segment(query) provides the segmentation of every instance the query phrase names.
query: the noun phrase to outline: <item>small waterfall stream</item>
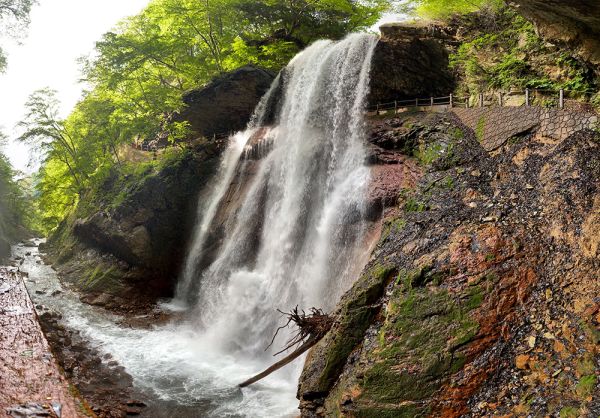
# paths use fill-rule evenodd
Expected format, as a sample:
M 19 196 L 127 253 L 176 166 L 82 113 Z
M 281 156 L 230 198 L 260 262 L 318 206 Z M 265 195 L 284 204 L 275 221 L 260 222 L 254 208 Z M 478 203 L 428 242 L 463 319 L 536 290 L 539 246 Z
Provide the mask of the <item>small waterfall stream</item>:
M 275 309 L 289 310 L 297 305 L 304 309 L 315 307 L 331 310 L 362 269 L 368 256 L 366 210 L 365 198 L 370 179 L 366 158 L 363 112 L 368 88 L 371 58 L 377 37 L 365 34 L 354 34 L 338 42 L 318 41 L 295 57 L 276 82 L 283 85 L 272 89 L 258 107 L 250 128 L 232 137 L 213 188 L 201 206 L 194 238 L 174 301 L 166 306 L 184 308 L 183 320 L 151 329 L 132 329 L 119 326 L 113 317 L 79 303 L 75 296 L 62 298 L 64 306 L 59 307 L 68 326 L 78 330 L 100 350 L 109 354 L 131 374 L 138 389 L 163 402 L 178 406 L 163 416 L 199 417 L 280 417 L 297 415 L 296 387 L 302 364 L 289 367 L 244 390 L 237 389 L 237 384 L 274 362 L 271 351 L 264 352 L 282 318 Z M 257 136 L 268 144 L 258 159 L 243 159 L 245 147 Z M 276 90 L 282 93 L 274 121 L 269 127 L 262 127 L 269 101 Z M 51 270 L 42 270 L 33 259 L 24 265 L 53 286 L 57 279 Z M 282 347 L 286 336 L 282 334 L 272 347 Z M 218 243 L 211 241 L 215 228 L 220 230 Z M 213 253 L 208 261 L 205 253 L 210 245 Z

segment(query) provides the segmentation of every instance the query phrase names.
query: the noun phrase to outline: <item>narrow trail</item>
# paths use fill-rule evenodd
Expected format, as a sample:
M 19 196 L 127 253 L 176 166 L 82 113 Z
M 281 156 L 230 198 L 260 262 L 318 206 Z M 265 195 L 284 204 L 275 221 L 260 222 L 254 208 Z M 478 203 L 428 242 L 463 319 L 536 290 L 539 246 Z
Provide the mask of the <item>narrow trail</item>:
M 34 307 L 23 282 L 22 276 L 14 269 L 0 267 L 0 417 L 25 416 L 43 416 L 44 409 L 49 417 L 73 418 L 86 416 L 79 400 L 70 392 L 68 383 L 61 373 L 53 356 L 50 351 L 48 343 L 40 327 Z M 25 407 L 28 403 L 30 408 Z

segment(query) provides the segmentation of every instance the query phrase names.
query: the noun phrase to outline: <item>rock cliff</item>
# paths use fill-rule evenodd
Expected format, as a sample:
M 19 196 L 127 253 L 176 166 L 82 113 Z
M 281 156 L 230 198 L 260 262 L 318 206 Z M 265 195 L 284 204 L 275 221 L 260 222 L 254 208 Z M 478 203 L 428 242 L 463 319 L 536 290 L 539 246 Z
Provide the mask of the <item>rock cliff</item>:
M 170 295 L 184 258 L 187 242 L 193 230 L 198 199 L 210 183 L 218 165 L 221 144 L 217 142 L 208 142 L 190 149 L 158 171 L 129 181 L 112 175 L 101 188 L 84 197 L 77 212 L 64 222 L 50 239 L 46 249 L 64 278 L 85 293 L 88 302 L 118 309 L 138 306 L 142 307 L 158 298 Z
M 597 73 L 600 74 L 600 3 L 594 0 L 574 0 L 570 1 L 552 0 L 512 0 L 518 7 L 519 12 L 535 23 L 541 35 L 551 41 L 557 42 L 575 53 L 595 67 Z
M 397 100 L 446 96 L 454 90 L 455 84 L 454 78 L 448 67 L 448 52 L 446 45 L 452 42 L 452 37 L 441 30 L 426 26 L 411 25 L 400 23 L 381 25 L 381 37 L 374 52 L 371 74 L 371 92 L 368 100 L 371 105 Z
M 463 125 L 453 113 L 434 115 L 412 115 L 376 120 L 372 143 L 397 143 L 397 151 L 414 155 L 424 172 L 417 187 L 398 192 L 397 203 L 388 208 L 380 240 L 362 276 L 338 304 L 334 329 L 309 353 L 298 390 L 303 417 L 328 416 L 385 417 L 600 416 L 600 391 L 598 386 L 600 343 L 600 283 L 596 277 L 599 263 L 600 193 L 600 136 L 592 130 L 579 131 L 559 140 L 544 136 L 536 128 L 514 133 L 494 152 L 486 152 L 475 131 Z
M 178 121 L 185 121 L 189 122 L 194 137 L 200 136 L 209 137 L 235 132 L 244 129 L 254 110 L 259 101 L 269 88 L 275 76 L 271 72 L 252 66 L 248 65 L 218 78 L 205 87 L 190 91 L 183 96 L 185 107 L 174 119 Z

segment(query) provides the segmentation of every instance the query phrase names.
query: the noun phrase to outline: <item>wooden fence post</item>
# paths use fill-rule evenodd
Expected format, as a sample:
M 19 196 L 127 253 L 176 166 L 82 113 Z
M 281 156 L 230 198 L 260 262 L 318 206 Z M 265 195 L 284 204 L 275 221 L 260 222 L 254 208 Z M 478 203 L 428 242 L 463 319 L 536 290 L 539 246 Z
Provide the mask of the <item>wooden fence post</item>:
M 417 97 L 415 100 L 415 107 L 418 107 L 419 105 L 419 100 Z
M 525 104 L 526 106 L 530 106 L 530 91 L 527 87 L 525 90 Z
M 498 94 L 499 102 L 499 106 L 502 107 L 503 107 L 503 97 L 502 92 L 499 92 Z
M 430 99 L 430 105 L 432 109 L 434 105 L 434 99 L 432 96 Z
M 479 95 L 479 107 L 484 107 L 484 95 L 485 94 L 481 93 Z
M 453 96 L 452 92 L 449 96 L 449 107 L 452 108 L 453 108 Z
M 376 108 L 376 114 L 379 114 L 379 105 L 380 107 L 379 103 L 377 103 Z
M 560 89 L 559 94 L 559 107 L 560 109 L 564 109 L 564 89 Z
M 395 100 L 394 103 L 394 114 L 397 114 L 397 100 Z

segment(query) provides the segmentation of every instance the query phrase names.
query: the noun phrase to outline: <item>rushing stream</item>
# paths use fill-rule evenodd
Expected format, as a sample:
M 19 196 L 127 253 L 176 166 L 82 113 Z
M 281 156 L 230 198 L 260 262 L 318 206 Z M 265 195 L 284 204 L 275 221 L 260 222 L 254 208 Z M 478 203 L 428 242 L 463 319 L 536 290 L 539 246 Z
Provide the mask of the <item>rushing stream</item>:
M 274 362 L 273 353 L 286 342 L 282 334 L 271 350 L 264 350 L 282 319 L 275 309 L 289 310 L 297 305 L 305 309 L 316 307 L 331 310 L 366 262 L 366 241 L 365 200 L 370 174 L 365 162 L 363 114 L 368 85 L 371 56 L 377 37 L 364 34 L 354 34 L 339 42 L 318 41 L 295 57 L 282 74 L 281 101 L 273 124 L 262 135 L 268 135 L 272 148 L 258 161 L 256 170 L 241 193 L 240 201 L 223 226 L 222 238 L 212 260 L 205 266 L 201 264 L 214 222 L 226 203 L 234 177 L 241 174 L 244 148 L 259 128 L 267 105 L 260 105 L 249 129 L 232 137 L 213 190 L 201 206 L 193 244 L 174 300 L 165 307 L 184 307 L 184 320 L 147 330 L 119 327 L 117 317 L 81 303 L 75 295 L 59 287 L 54 270 L 40 262 L 33 249 L 21 268 L 29 273 L 30 285 L 41 291 L 36 300 L 62 313 L 66 325 L 80 331 L 101 351 L 112 355 L 134 379 L 135 386 L 150 396 L 175 404 L 196 407 L 194 416 L 220 416 L 276 417 L 297 415 L 296 388 L 301 366 L 299 362 L 244 390 L 237 389 L 237 384 Z M 52 297 L 57 289 L 63 292 L 60 297 Z

